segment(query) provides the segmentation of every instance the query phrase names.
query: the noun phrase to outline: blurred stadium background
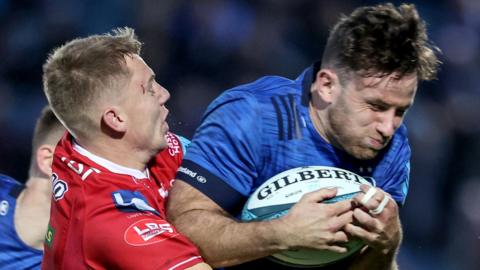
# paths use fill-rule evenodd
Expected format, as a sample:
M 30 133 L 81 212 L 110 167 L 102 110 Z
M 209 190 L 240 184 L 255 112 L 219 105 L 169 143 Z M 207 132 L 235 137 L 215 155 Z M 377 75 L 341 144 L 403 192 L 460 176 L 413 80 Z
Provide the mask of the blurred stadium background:
M 207 104 L 224 89 L 254 80 L 260 76 L 272 74 L 293 78 L 320 56 L 329 30 L 341 13 L 349 14 L 356 6 L 379 3 L 375 1 L 343 0 L 339 1 L 287 0 L 242 1 L 212 0 L 187 1 L 71 0 L 0 0 L 0 172 L 8 174 L 22 181 L 27 177 L 31 135 L 35 119 L 46 102 L 41 87 L 41 67 L 51 49 L 74 37 L 106 32 L 114 27 L 132 26 L 145 44 L 143 56 L 157 74 L 158 82 L 171 91 L 172 97 L 169 106 L 171 112 L 170 127 L 175 132 L 191 137 Z M 430 37 L 442 50 L 443 65 L 437 82 L 421 84 L 415 105 L 407 116 L 413 156 L 410 190 L 405 207 L 401 211 L 405 235 L 400 254 L 400 269 L 480 269 L 480 21 L 480 0 L 440 0 L 436 1 L 413 1 L 428 24 Z

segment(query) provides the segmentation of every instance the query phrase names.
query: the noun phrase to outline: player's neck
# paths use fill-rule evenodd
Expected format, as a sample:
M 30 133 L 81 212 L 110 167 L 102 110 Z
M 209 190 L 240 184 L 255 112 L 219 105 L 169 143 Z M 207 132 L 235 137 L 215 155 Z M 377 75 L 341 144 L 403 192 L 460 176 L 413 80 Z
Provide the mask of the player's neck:
M 38 203 L 40 207 L 45 206 L 46 210 L 50 208 L 50 201 L 52 192 L 52 188 L 50 179 L 46 177 L 31 177 L 27 180 L 25 188 L 20 195 L 17 200 L 23 203 Z
M 147 163 L 153 156 L 152 152 L 142 151 L 128 146 L 124 141 L 118 140 L 111 140 L 103 141 L 99 140 L 95 141 L 80 141 L 82 140 L 76 142 L 91 153 L 97 156 L 105 159 L 116 164 L 129 168 L 134 169 L 141 171 L 145 169 Z
M 36 177 L 28 179 L 26 186 L 17 199 L 17 203 L 14 218 L 14 222 L 16 230 L 20 238 L 28 245 L 37 249 L 43 249 L 43 245 L 44 235 L 47 228 L 49 218 L 52 189 L 50 180 L 47 178 Z
M 325 118 L 323 112 L 322 114 L 323 111 L 316 108 L 315 107 L 311 101 L 309 105 L 309 114 L 315 129 L 318 133 L 326 142 L 330 143 L 326 132 L 326 128 L 328 127 L 325 120 L 323 119 Z

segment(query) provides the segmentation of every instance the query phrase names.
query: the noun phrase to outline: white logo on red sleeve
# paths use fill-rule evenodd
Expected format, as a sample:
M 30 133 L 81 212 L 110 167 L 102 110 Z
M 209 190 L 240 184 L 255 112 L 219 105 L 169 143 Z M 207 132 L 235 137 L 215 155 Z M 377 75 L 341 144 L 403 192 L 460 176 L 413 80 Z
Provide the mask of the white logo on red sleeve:
M 170 238 L 176 237 L 178 233 L 175 230 L 173 226 L 166 221 L 157 219 L 153 219 L 144 219 L 136 222 L 129 226 L 125 232 L 124 237 L 125 241 L 129 244 L 135 246 L 141 246 L 148 245 L 161 242 Z

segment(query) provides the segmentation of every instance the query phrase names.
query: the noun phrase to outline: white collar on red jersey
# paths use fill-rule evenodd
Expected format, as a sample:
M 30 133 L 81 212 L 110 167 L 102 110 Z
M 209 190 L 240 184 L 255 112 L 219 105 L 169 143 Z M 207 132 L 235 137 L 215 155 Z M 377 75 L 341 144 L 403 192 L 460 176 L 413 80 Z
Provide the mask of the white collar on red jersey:
M 120 165 L 98 156 L 90 152 L 86 149 L 81 146 L 74 140 L 73 140 L 72 144 L 75 151 L 82 155 L 86 157 L 105 168 L 114 173 L 123 174 L 129 175 L 138 179 L 149 179 L 149 172 L 147 167 L 143 172 L 139 170 L 130 168 Z

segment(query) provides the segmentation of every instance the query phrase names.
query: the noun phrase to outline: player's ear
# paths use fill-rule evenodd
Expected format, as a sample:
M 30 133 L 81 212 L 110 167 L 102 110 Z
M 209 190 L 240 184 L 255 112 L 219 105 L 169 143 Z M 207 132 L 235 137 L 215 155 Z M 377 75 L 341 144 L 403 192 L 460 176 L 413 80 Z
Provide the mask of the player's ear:
M 334 70 L 330 69 L 323 68 L 318 71 L 316 75 L 315 81 L 312 85 L 312 94 L 317 96 L 324 102 L 328 104 L 332 103 L 339 87 L 339 78 Z
M 51 169 L 54 153 L 55 146 L 53 145 L 44 144 L 39 146 L 36 152 L 36 160 L 37 166 L 42 173 L 48 176 L 49 176 L 53 173 Z
M 102 130 L 107 133 L 125 133 L 127 129 L 127 116 L 119 107 L 113 106 L 109 107 L 103 112 L 102 117 L 101 126 L 102 124 Z

